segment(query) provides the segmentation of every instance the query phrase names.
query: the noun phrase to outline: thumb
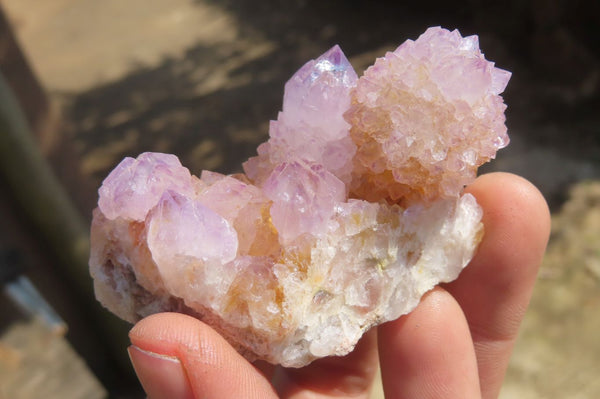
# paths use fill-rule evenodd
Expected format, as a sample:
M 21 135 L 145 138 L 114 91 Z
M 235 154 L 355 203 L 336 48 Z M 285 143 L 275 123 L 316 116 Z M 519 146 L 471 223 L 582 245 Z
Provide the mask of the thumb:
M 172 313 L 161 313 L 147 317 L 136 324 L 129 334 L 132 345 L 128 350 L 135 370 L 144 389 L 150 399 L 182 398 L 186 399 L 201 398 L 277 398 L 276 394 L 270 383 L 260 371 L 245 359 L 223 338 L 211 328 L 197 319 L 182 314 Z
M 133 345 L 128 348 L 128 352 L 136 373 L 141 384 L 149 399 L 177 398 L 186 399 L 193 399 L 194 397 L 185 369 L 177 357 L 163 355 L 143 350 Z

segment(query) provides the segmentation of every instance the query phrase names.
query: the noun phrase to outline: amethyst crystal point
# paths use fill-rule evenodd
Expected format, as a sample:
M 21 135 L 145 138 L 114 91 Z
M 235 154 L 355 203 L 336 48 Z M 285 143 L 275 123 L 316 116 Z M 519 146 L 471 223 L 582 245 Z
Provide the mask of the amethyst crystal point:
M 145 218 L 146 213 L 157 203 L 166 189 L 172 188 L 181 190 L 185 192 L 191 192 L 191 176 L 187 168 L 183 167 L 176 156 L 170 154 L 152 153 L 143 153 L 136 159 L 126 158 L 108 175 L 99 191 L 99 199 L 98 204 L 100 209 L 107 218 L 112 219 L 119 217 L 141 221 Z
M 337 95 L 343 97 L 347 100 L 346 94 L 349 88 L 355 87 L 358 78 L 353 68 L 340 48 L 336 45 L 315 60 L 311 60 L 298 70 L 286 84 L 283 105 L 283 112 L 288 114 L 293 122 L 295 117 L 310 117 L 312 112 L 315 116 L 322 117 L 333 111 L 337 117 L 347 109 L 346 101 L 330 101 L 331 97 Z M 321 124 L 325 122 L 319 119 L 306 119 L 315 124 Z
M 283 106 L 283 111 L 279 113 L 278 120 L 271 122 L 269 132 L 270 140 L 258 150 L 258 157 L 250 159 L 244 166 L 245 171 L 250 178 L 260 184 L 275 166 L 291 159 L 299 159 L 320 164 L 340 179 L 346 183 L 350 180 L 352 157 L 355 151 L 355 146 L 349 135 L 350 126 L 343 115 L 350 106 L 350 90 L 357 85 L 358 78 L 354 70 L 340 48 L 336 45 L 320 57 L 307 63 L 286 83 Z
M 299 162 L 279 164 L 265 182 L 263 188 L 266 196 L 273 201 L 270 211 L 274 227 L 278 230 L 282 244 L 290 243 L 302 234 L 307 233 L 317 237 L 327 233 L 327 225 L 334 213 L 336 204 L 346 201 L 346 190 L 343 182 L 338 179 L 318 164 L 311 165 Z
M 99 207 L 94 211 L 90 268 L 98 300 L 119 316 L 132 322 L 152 313 L 171 310 L 191 314 L 211 325 L 248 359 L 262 359 L 285 366 L 300 367 L 319 357 L 347 354 L 368 328 L 412 311 L 423 294 L 439 283 L 454 280 L 472 257 L 483 234 L 482 213 L 474 198 L 461 189 L 473 179 L 477 168 L 508 143 L 500 94 L 511 76 L 482 57 L 476 36 L 462 38 L 459 33 L 432 27 L 415 41 L 408 41 L 378 61 L 359 79 L 338 46 L 303 66 L 286 84 L 283 110 L 270 126 L 270 139 L 258 147 L 258 155 L 244 164 L 246 175 L 227 176 L 206 171 L 197 179 L 173 155 L 146 153 L 136 159 L 126 158 L 106 179 L 100 189 Z
M 204 205 L 199 201 L 168 190 L 151 212 L 148 219 L 147 243 L 154 260 L 159 265 L 167 265 L 161 273 L 165 275 L 186 262 L 194 262 L 201 263 L 213 260 L 226 263 L 236 258 L 238 247 L 237 233 L 226 219 Z

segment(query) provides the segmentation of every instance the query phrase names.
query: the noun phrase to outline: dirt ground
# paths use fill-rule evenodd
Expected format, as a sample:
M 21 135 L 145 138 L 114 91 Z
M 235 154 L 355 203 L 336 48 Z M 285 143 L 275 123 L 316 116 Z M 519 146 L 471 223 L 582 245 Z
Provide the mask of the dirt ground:
M 504 97 L 508 105 L 507 122 L 512 143 L 483 171 L 502 170 L 523 175 L 539 187 L 553 209 L 553 231 L 550 245 L 500 398 L 600 398 L 600 344 L 598 340 L 600 295 L 600 105 L 600 5 L 593 1 L 570 2 L 559 0 L 508 1 L 493 7 L 480 0 L 420 2 L 409 6 L 395 1 L 363 1 L 327 2 L 304 0 L 243 2 L 231 0 L 2 0 L 1 4 L 9 16 L 27 57 L 61 113 L 62 125 L 51 134 L 39 137 L 40 145 L 82 212 L 89 218 L 97 198 L 96 190 L 107 173 L 121 158 L 145 151 L 173 152 L 197 175 L 203 168 L 233 173 L 267 136 L 268 120 L 276 117 L 286 79 L 306 61 L 339 43 L 358 72 L 406 39 L 415 38 L 430 25 L 458 28 L 463 34 L 479 34 L 483 51 L 500 67 L 514 72 Z

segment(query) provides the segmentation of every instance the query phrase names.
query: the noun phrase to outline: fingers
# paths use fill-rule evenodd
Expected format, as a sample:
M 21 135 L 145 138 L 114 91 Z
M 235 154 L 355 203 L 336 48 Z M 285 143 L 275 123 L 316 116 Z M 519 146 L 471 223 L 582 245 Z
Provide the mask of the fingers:
M 382 378 L 385 395 L 389 398 L 427 398 L 464 399 L 479 398 L 480 392 L 476 358 L 467 323 L 458 303 L 447 292 L 439 287 L 424 296 L 418 307 L 411 313 L 399 319 L 379 326 L 378 339 Z
M 186 315 L 171 313 L 162 313 L 147 317 L 136 324 L 130 333 L 132 345 L 129 350 L 132 361 L 141 383 L 150 399 L 185 398 L 277 398 L 276 393 L 262 373 L 243 358 L 215 331 L 200 321 Z
M 459 278 L 445 287 L 459 303 L 467 319 L 475 347 L 483 398 L 497 398 L 519 326 L 529 302 L 536 275 L 543 256 L 549 235 L 550 225 L 549 213 L 545 200 L 535 187 L 520 177 L 503 173 L 493 173 L 479 178 L 466 190 L 474 195 L 484 211 L 483 221 L 486 232 L 475 257 L 462 273 Z
M 371 388 L 378 365 L 376 330 L 371 330 L 361 338 L 354 351 L 343 357 L 329 357 L 317 360 L 304 368 L 296 369 L 285 369 L 281 368 L 276 372 L 274 383 L 281 398 L 296 399 L 308 398 L 313 399 L 338 398 L 369 398 Z

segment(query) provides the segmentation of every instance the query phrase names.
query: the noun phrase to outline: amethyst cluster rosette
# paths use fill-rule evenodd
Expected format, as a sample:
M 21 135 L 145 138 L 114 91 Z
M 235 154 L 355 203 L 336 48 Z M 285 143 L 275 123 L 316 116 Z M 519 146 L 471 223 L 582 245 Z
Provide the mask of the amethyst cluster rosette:
M 258 155 L 244 163 L 244 174 L 228 176 L 204 170 L 199 178 L 190 174 L 174 155 L 148 152 L 122 161 L 103 182 L 92 225 L 91 271 L 98 299 L 121 318 L 134 322 L 154 312 L 173 311 L 188 313 L 208 323 L 250 360 L 258 359 L 298 368 L 322 356 L 348 354 L 365 331 L 377 324 L 400 317 L 415 308 L 422 295 L 437 284 L 455 279 L 472 257 L 483 234 L 482 212 L 472 195 L 463 194 L 463 187 L 474 179 L 478 167 L 508 143 L 504 121 L 505 106 L 500 95 L 511 76 L 483 58 L 475 36 L 462 38 L 459 33 L 431 27 L 417 41 L 408 41 L 370 67 L 360 79 L 338 46 L 304 65 L 286 84 L 282 111 L 269 127 L 269 140 L 258 147 Z

